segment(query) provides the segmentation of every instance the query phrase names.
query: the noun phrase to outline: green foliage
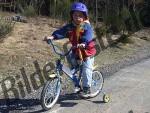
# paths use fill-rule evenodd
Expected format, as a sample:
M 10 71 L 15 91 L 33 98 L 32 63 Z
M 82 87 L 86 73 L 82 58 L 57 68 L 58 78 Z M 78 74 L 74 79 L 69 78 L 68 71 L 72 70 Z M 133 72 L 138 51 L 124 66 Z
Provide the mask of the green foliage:
M 112 32 L 114 34 L 118 33 L 123 30 L 125 29 L 124 22 L 119 14 L 115 13 L 113 14 L 107 15 L 105 18 L 105 23 L 108 27 L 109 25 L 109 32 Z
M 135 13 L 137 21 L 137 24 L 135 21 L 135 23 L 137 26 L 137 30 L 141 29 L 143 27 L 142 23 L 140 19 L 140 11 L 138 10 L 136 10 Z
M 6 35 L 12 31 L 14 24 L 10 19 L 9 21 L 4 19 L 5 18 L 0 18 L 0 39 L 5 37 L 5 35 Z
M 131 33 L 132 32 L 134 32 L 140 29 L 141 27 L 141 25 L 138 17 L 138 13 L 132 9 L 130 10 L 125 6 L 120 9 L 117 9 L 117 8 L 114 10 L 109 10 L 108 14 L 105 17 L 105 24 L 110 27 L 109 31 L 113 33 L 113 34 L 118 33 L 122 31 L 125 32 L 123 31 L 127 31 Z
M 50 7 L 49 11 L 50 9 L 49 13 L 50 11 L 50 16 L 56 18 L 64 20 L 69 20 L 70 18 L 70 13 L 69 15 L 70 9 L 70 5 L 71 7 L 72 1 L 70 0 L 61 0 L 63 1 L 52 0 L 50 3 Z
M 30 5 L 26 7 L 25 8 L 22 13 L 23 15 L 28 17 L 32 17 L 37 15 L 37 13 L 35 9 L 32 5 Z
M 135 27 L 134 29 L 134 25 L 132 17 L 128 8 L 127 7 L 123 7 L 120 13 L 122 21 L 123 21 L 124 25 L 124 30 L 129 31 L 134 31 Z
M 127 20 L 127 19 L 131 18 L 131 17 L 130 13 L 127 7 L 123 7 L 120 13 L 123 20 Z
M 66 20 L 67 18 L 67 21 L 69 17 L 70 19 L 69 10 L 70 12 L 70 7 L 72 3 L 75 0 L 60 0 L 62 1 L 54 0 L 17 0 L 17 8 L 18 12 L 26 16 L 32 16 L 39 15 L 42 11 L 43 13 L 42 8 L 44 8 L 44 9 L 48 14 L 46 15 L 50 15 L 49 16 L 54 18 Z
M 32 17 L 37 15 L 38 14 L 39 6 L 40 8 L 38 1 L 39 0 L 17 0 L 16 4 L 18 13 L 20 13 L 25 16 L 26 16 L 30 17 L 28 16 Z
M 127 7 L 123 7 L 123 9 L 121 11 L 121 15 L 123 20 L 124 20 L 126 28 L 127 31 L 134 32 L 142 28 L 142 26 L 139 16 L 139 10 L 135 10 L 132 8 L 128 9 Z
M 27 1 L 23 0 L 17 0 L 16 3 L 17 12 L 20 13 L 24 12 L 25 7 L 28 6 Z
M 110 27 L 110 32 L 114 33 L 118 33 L 125 30 L 130 31 L 134 31 L 140 28 L 140 23 L 139 25 L 138 13 L 134 11 L 129 8 L 124 4 L 123 0 L 108 0 L 108 1 L 104 3 L 105 4 L 99 7 L 104 7 L 100 10 L 104 10 L 98 12 L 102 17 L 104 21 L 105 24 Z M 39 13 L 43 13 L 53 18 L 54 18 L 67 21 L 70 20 L 70 8 L 71 4 L 75 1 L 80 1 L 78 0 L 37 0 L 15 0 L 17 1 L 16 5 L 19 12 L 26 16 L 35 16 L 41 14 Z M 90 0 L 83 0 L 83 1 L 87 6 L 89 10 L 89 12 L 88 10 L 90 20 L 95 21 L 95 2 L 91 2 Z M 100 13 L 103 12 L 102 14 Z M 98 5 L 100 5 L 99 3 Z

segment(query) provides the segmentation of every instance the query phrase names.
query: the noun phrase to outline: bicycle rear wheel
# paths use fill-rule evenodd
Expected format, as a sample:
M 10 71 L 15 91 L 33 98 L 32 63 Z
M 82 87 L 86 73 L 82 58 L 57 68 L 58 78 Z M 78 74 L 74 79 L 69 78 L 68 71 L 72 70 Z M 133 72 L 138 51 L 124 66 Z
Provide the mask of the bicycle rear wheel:
M 42 107 L 44 110 L 48 110 L 52 108 L 56 103 L 58 99 L 60 94 L 61 86 L 60 79 L 58 78 L 54 78 L 54 79 L 47 81 L 43 88 L 41 95 L 41 103 Z
M 104 79 L 102 75 L 99 71 L 95 70 L 94 70 L 92 75 L 92 79 L 91 92 L 90 97 L 94 97 L 98 95 L 102 90 L 104 82 Z

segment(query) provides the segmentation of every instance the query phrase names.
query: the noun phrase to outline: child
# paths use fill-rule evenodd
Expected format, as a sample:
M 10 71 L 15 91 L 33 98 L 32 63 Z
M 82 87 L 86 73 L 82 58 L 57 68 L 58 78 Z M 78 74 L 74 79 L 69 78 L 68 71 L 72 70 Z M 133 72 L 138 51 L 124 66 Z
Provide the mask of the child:
M 80 48 L 76 48 L 72 50 L 71 59 L 71 63 L 74 67 L 77 65 L 77 61 L 79 60 L 82 61 L 82 82 L 83 90 L 80 94 L 84 97 L 89 97 L 90 95 L 90 90 L 92 79 L 92 70 L 94 62 L 94 56 L 96 53 L 95 45 L 93 39 L 93 30 L 88 19 L 88 12 L 87 8 L 84 4 L 79 2 L 76 2 L 72 4 L 70 14 L 71 19 L 71 23 L 68 24 L 57 30 L 52 33 L 52 36 L 49 36 L 45 38 L 45 40 L 52 39 L 62 39 L 66 37 L 68 37 L 72 45 L 73 46 L 77 46 Z M 79 86 L 74 85 L 77 87 Z

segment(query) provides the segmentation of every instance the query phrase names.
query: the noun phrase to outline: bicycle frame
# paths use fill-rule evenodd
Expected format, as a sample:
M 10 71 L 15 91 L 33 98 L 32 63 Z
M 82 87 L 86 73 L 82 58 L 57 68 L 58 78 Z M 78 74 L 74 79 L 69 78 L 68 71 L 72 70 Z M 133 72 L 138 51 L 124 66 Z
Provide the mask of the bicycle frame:
M 79 83 L 81 78 L 81 74 L 82 70 L 79 68 L 81 67 L 79 64 L 78 69 L 77 67 L 73 73 L 72 73 L 70 68 L 66 66 L 61 63 L 61 56 L 65 57 L 66 56 L 71 52 L 72 48 L 67 52 L 68 53 L 62 54 L 57 52 L 54 46 L 55 46 L 51 40 L 46 41 L 49 43 L 47 44 L 51 44 L 54 50 L 54 52 L 60 56 L 60 60 L 59 58 L 56 62 L 56 70 L 57 76 L 60 75 L 61 76 L 60 72 L 61 74 L 61 71 L 67 75 L 74 83 L 75 85 L 80 86 Z M 77 74 L 78 70 L 79 72 L 78 78 L 77 76 L 74 75 Z

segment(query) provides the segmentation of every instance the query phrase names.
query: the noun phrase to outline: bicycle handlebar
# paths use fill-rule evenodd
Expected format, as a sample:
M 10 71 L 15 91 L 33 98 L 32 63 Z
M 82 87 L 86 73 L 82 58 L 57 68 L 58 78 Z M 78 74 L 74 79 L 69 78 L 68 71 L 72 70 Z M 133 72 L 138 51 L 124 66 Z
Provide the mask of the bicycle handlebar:
M 47 42 L 49 44 L 51 44 L 55 53 L 61 56 L 66 56 L 70 53 L 73 48 L 74 48 L 76 47 L 71 47 L 68 52 L 67 52 L 63 54 L 56 51 L 55 46 L 52 41 L 52 39 L 48 39 Z

